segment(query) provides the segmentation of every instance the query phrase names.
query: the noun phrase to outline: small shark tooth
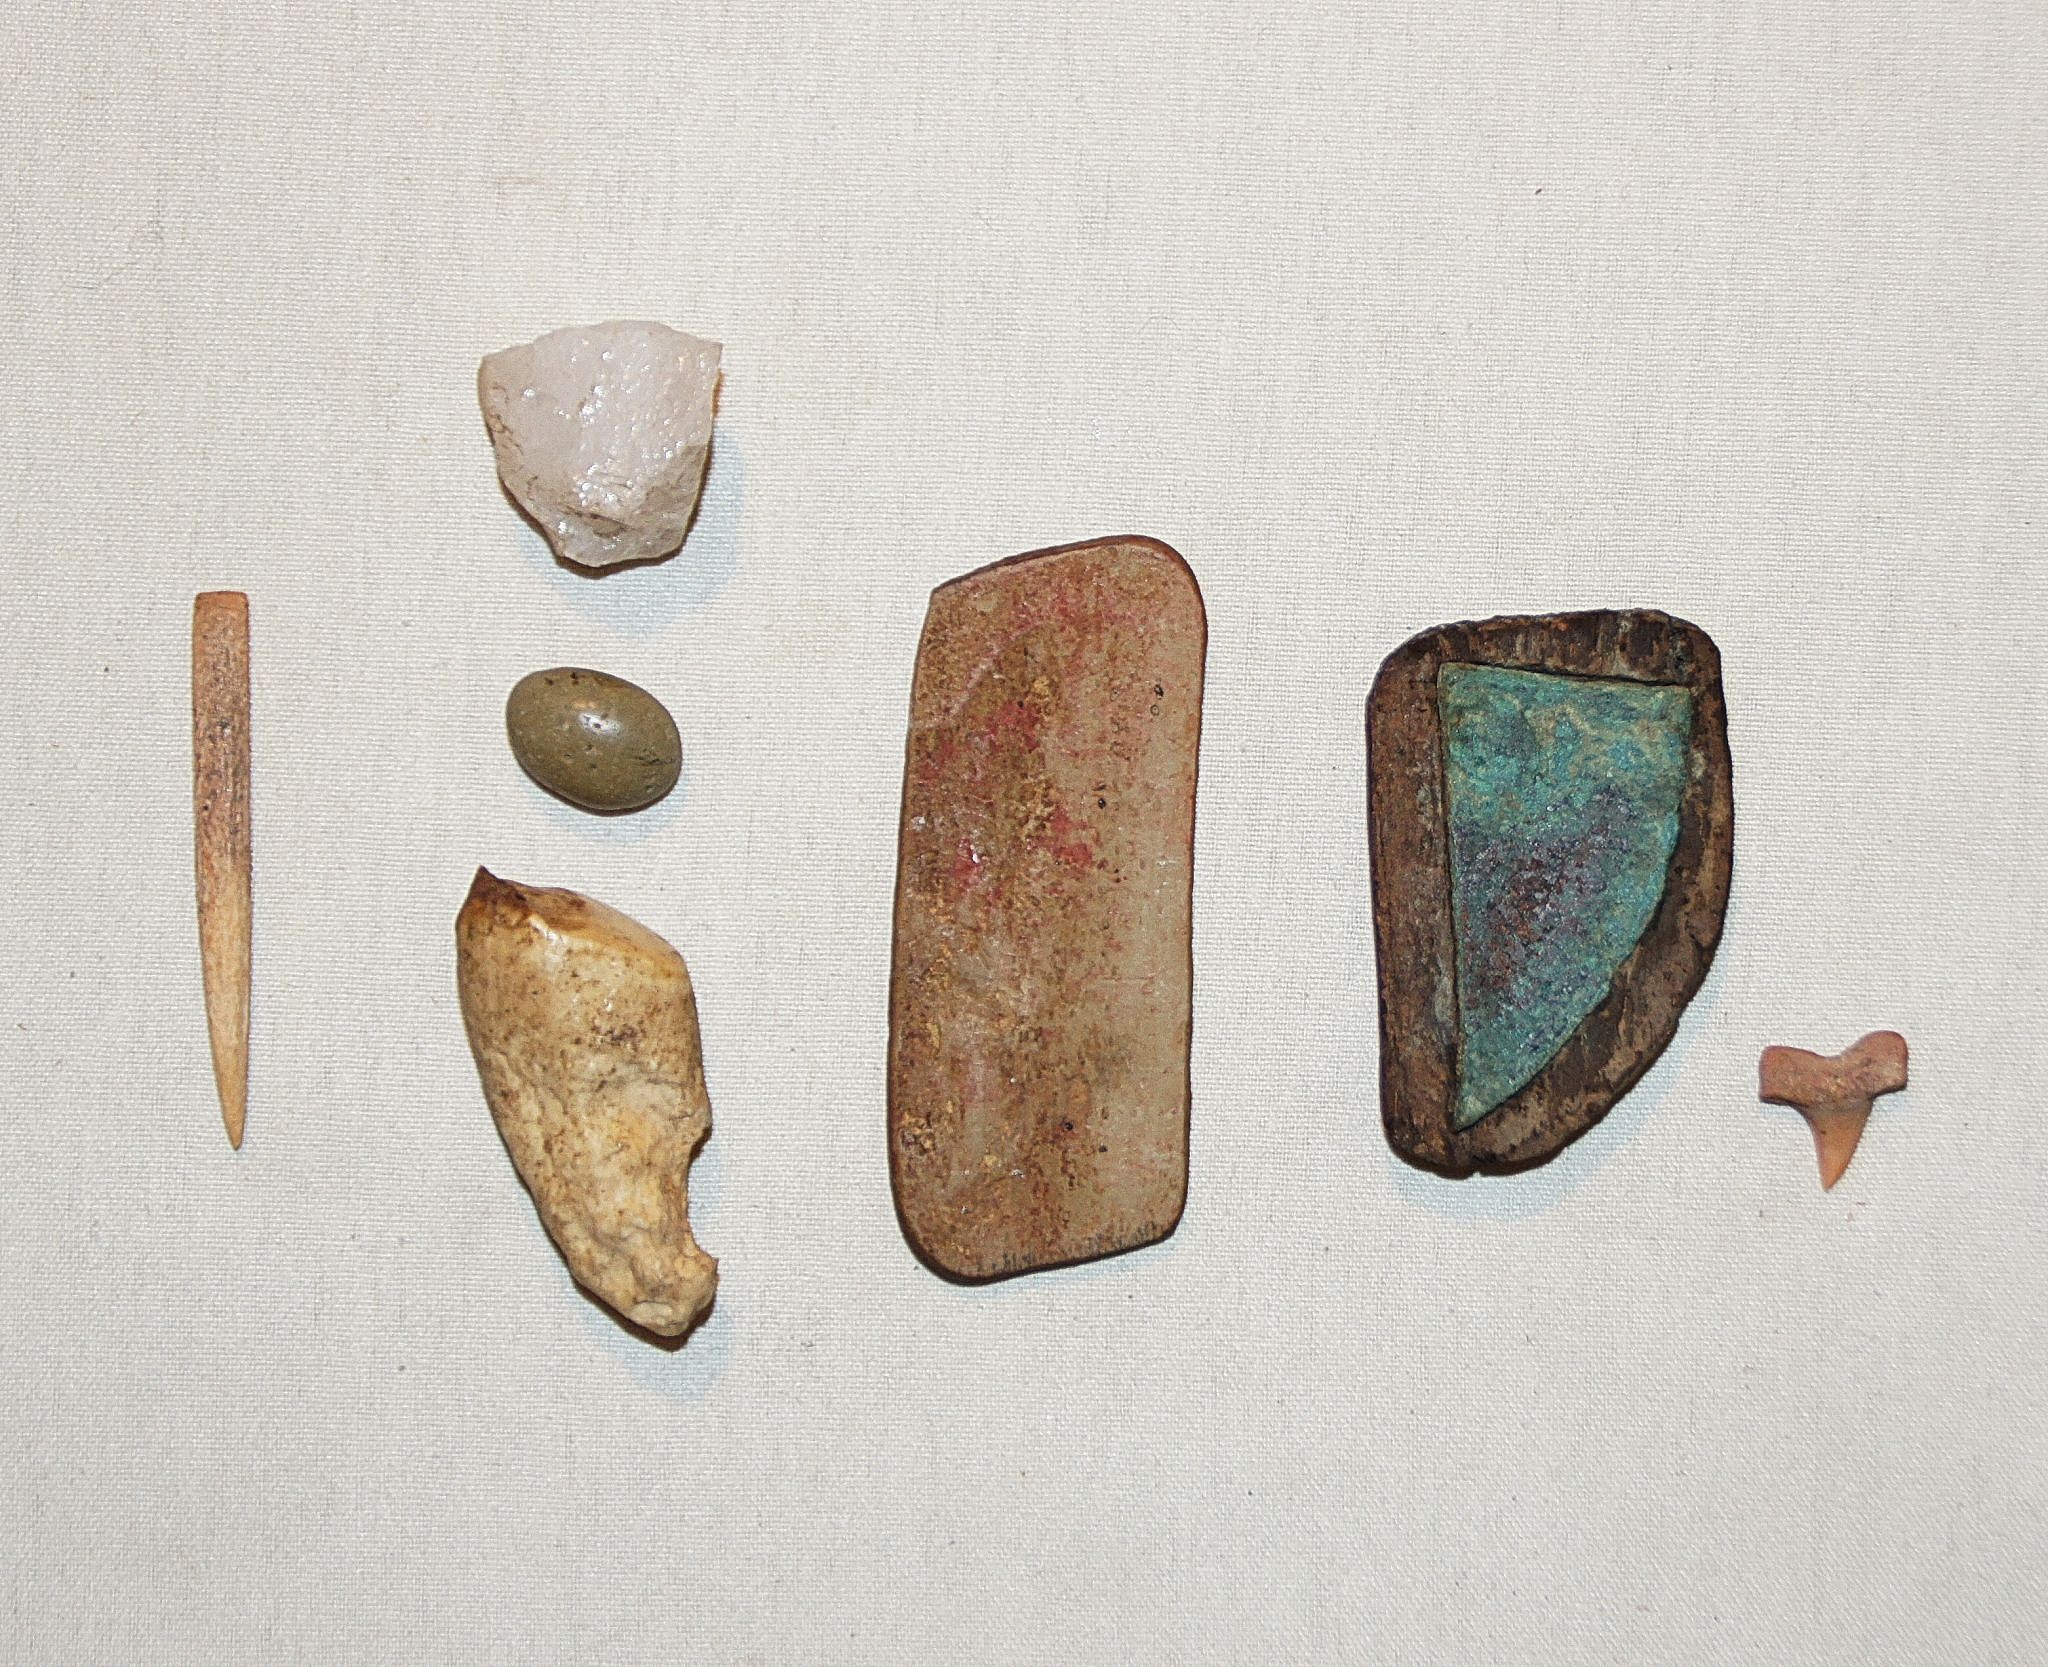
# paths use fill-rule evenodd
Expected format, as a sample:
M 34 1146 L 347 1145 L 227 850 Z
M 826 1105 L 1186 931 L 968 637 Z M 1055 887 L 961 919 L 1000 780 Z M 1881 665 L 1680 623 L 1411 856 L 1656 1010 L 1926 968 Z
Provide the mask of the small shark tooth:
M 1832 1058 L 1781 1045 L 1765 1048 L 1760 1059 L 1760 1100 L 1795 1107 L 1806 1117 L 1813 1130 L 1823 1189 L 1833 1189 L 1856 1151 L 1876 1097 L 1906 1088 L 1908 1079 L 1908 1044 L 1894 1031 L 1872 1032 Z

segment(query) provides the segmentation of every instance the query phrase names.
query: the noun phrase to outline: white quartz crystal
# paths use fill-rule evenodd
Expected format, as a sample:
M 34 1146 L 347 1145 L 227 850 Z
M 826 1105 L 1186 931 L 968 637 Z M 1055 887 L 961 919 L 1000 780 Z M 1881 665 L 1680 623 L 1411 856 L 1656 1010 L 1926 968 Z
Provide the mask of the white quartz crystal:
M 504 486 L 541 527 L 560 558 L 597 569 L 668 556 L 680 547 L 698 499 L 708 458 L 722 347 L 656 323 L 623 321 L 554 331 L 530 343 L 487 355 L 479 365 L 479 397 Z

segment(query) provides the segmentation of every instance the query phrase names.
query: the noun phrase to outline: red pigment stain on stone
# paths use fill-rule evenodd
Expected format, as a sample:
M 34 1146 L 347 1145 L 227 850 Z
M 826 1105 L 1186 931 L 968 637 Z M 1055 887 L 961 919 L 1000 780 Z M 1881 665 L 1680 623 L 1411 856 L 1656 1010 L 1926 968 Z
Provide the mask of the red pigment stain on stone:
M 1054 858 L 1072 869 L 1085 870 L 1093 867 L 1097 856 L 1094 850 L 1081 835 L 1088 830 L 1061 805 L 1052 811 L 1046 842 Z
M 912 734 L 935 734 L 905 798 L 891 1002 L 891 1128 L 891 1182 L 911 1241 L 942 1270 L 978 1279 L 1129 1248 L 1170 1231 L 1185 1189 L 1187 896 L 1168 887 L 1129 885 L 1171 854 L 1183 870 L 1192 818 L 1198 697 L 1146 717 L 1156 679 L 1182 694 L 1200 689 L 1200 599 L 1184 572 L 1148 546 L 1110 541 L 1001 565 L 935 594 L 913 686 Z M 1115 871 L 1128 847 L 1132 873 Z
M 1040 715 L 1021 700 L 1014 698 L 1001 702 L 991 714 L 986 729 L 986 737 L 991 743 L 998 744 L 1013 738 L 1025 748 L 1037 748 L 1040 744 Z

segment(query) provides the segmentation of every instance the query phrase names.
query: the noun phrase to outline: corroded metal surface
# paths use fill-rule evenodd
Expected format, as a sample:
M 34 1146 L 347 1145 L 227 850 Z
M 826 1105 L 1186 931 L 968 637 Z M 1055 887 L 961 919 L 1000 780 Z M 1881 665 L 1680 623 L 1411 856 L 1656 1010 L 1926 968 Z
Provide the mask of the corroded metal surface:
M 1206 628 L 1198 585 L 1178 554 L 1151 539 L 1123 538 L 1018 556 L 939 587 L 931 599 L 913 685 L 900 840 L 892 987 L 888 1134 L 893 1188 L 907 1237 L 931 1264 L 956 1278 L 987 1278 L 1109 1254 L 1170 1234 L 1185 1203 L 1189 1101 L 1192 844 Z
M 1368 707 L 1371 842 L 1381 1035 L 1381 1110 L 1389 1144 L 1410 1161 L 1454 1175 L 1514 1169 L 1544 1160 L 1585 1132 L 1638 1080 L 1668 1044 L 1713 958 L 1729 888 L 1733 841 L 1732 786 L 1718 652 L 1698 627 L 1653 611 L 1604 611 L 1451 625 L 1420 634 L 1390 655 L 1380 670 Z M 1462 1013 L 1459 995 L 1440 669 L 1461 664 L 1633 682 L 1685 691 L 1691 706 L 1676 831 L 1663 888 L 1645 926 L 1597 1001 L 1530 1079 L 1467 1127 L 1458 1127 Z
M 1535 1075 L 1609 989 L 1613 973 L 1643 934 L 1663 893 L 1675 844 L 1691 723 L 1691 696 L 1683 686 L 1447 663 L 1438 674 L 1438 703 L 1445 740 L 1447 806 L 1460 1030 L 1458 1128 L 1470 1127 Z

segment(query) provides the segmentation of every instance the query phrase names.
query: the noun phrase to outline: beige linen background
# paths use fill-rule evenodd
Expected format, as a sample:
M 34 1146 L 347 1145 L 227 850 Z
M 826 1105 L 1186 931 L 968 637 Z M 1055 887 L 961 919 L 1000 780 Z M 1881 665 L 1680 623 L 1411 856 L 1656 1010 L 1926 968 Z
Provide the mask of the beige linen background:
M 2041 1659 L 2048 1468 L 2042 561 L 2048 549 L 2048 12 L 2020 4 L 1153 6 L 13 3 L 0 23 L 0 436 L 9 914 L 0 1213 L 0 1660 L 29 1663 L 2027 1662 Z M 911 1258 L 892 1215 L 881 1135 L 895 818 L 910 664 L 929 588 L 1002 554 L 1124 530 L 1170 540 L 1201 576 L 1213 627 L 1198 842 L 1193 1190 L 1180 1232 L 1141 1254 L 980 1290 L 943 1284 Z M 1664 1062 L 1596 1133 L 1526 1178 L 1446 1184 L 1396 1162 L 1378 1130 L 1361 711 L 1378 660 L 1415 629 L 1490 612 L 1655 604 L 1703 624 L 1723 649 L 1739 793 L 1736 889 L 1720 960 Z M 596 893 L 674 939 L 696 972 L 716 1115 L 695 1214 L 724 1278 L 714 1319 L 678 1354 L 650 1349 L 574 1293 L 489 1123 L 452 999 L 452 920 L 475 863 Z M 560 323 L 658 317 L 728 344 L 718 446 L 700 526 L 672 564 L 593 581 L 559 568 L 499 494 L 472 389 L 478 355 Z M 249 1143 L 226 1149 L 209 1081 L 192 937 L 186 654 L 193 591 L 244 587 L 255 611 L 257 933 Z M 517 675 L 562 661 L 608 667 L 665 697 L 686 738 L 684 784 L 651 814 L 598 822 L 546 800 L 509 760 L 500 710 Z M 1820 1195 L 1804 1125 L 1754 1099 L 1762 1044 L 1838 1046 L 1879 1025 L 1910 1036 L 1915 1067 L 1836 1194 Z

